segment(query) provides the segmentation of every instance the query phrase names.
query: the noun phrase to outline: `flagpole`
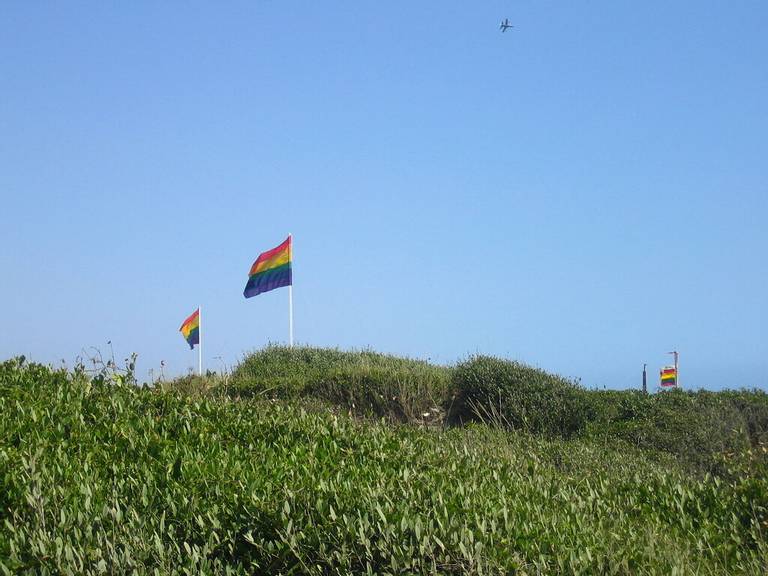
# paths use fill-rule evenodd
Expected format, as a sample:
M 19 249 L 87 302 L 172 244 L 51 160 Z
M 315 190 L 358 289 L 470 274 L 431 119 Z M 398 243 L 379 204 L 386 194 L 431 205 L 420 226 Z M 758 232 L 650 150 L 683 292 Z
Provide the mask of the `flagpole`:
M 679 389 L 680 387 L 679 370 L 679 366 L 678 359 L 679 355 L 677 351 L 675 351 L 674 354 L 675 367 L 676 379 L 676 384 Z
M 199 363 L 198 367 L 199 369 L 199 375 L 202 376 L 202 344 L 203 340 L 202 321 L 202 308 L 203 307 L 199 306 L 198 311 L 198 334 L 199 340 L 198 345 L 199 359 L 198 357 Z
M 293 308 L 292 285 L 292 277 L 291 279 L 291 284 L 288 285 L 289 291 L 289 347 L 292 348 L 293 346 Z M 289 232 L 289 260 L 291 263 L 291 269 L 293 265 L 292 250 L 292 236 Z

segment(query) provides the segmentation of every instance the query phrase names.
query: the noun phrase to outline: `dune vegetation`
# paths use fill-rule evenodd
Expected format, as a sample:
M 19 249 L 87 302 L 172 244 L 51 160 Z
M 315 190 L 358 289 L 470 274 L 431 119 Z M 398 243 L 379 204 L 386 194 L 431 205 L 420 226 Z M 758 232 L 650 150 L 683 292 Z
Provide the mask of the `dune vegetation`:
M 566 379 L 508 360 L 478 356 L 448 367 L 366 351 L 271 347 L 246 356 L 231 374 L 181 378 L 152 387 L 136 383 L 131 372 L 53 369 L 17 358 L 0 363 L 0 572 L 7 574 L 289 574 L 759 574 L 768 572 L 768 398 L 760 391 L 642 393 L 588 390 Z

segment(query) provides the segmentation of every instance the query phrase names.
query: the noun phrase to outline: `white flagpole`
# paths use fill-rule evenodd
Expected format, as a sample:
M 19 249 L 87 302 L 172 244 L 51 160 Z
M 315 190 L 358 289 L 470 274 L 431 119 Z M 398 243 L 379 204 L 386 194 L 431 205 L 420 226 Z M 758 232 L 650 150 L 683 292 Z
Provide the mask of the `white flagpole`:
M 676 387 L 680 388 L 679 369 L 679 365 L 678 358 L 679 360 L 679 355 L 677 351 L 675 351 L 674 356 L 675 365 L 676 381 Z
M 202 344 L 203 340 L 202 321 L 202 308 L 203 307 L 199 306 L 198 311 L 198 327 L 199 341 L 198 345 L 199 359 L 199 375 L 202 376 Z
M 291 284 L 288 286 L 289 290 L 289 347 L 292 348 L 293 346 L 293 309 L 292 286 L 292 279 Z M 289 232 L 289 260 L 291 263 L 291 267 L 293 266 L 292 249 L 292 236 Z

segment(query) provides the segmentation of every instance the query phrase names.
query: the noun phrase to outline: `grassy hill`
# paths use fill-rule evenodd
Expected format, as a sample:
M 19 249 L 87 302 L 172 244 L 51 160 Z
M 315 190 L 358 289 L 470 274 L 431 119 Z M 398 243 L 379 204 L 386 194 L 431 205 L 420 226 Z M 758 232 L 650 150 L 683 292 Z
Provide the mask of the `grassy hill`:
M 645 450 L 651 457 L 660 452 L 671 454 L 692 473 L 725 473 L 723 456 L 740 454 L 768 443 L 768 393 L 756 390 L 717 392 L 672 390 L 649 395 L 636 391 L 590 391 L 565 378 L 517 362 L 486 356 L 473 356 L 451 368 L 369 351 L 343 351 L 324 348 L 271 346 L 247 356 L 233 372 L 223 393 L 239 398 L 253 397 L 321 402 L 327 408 L 363 417 L 382 417 L 394 423 L 463 425 L 469 422 L 481 422 L 511 431 L 524 432 L 547 438 L 582 438 L 608 443 L 625 443 Z M 175 382 L 175 389 L 189 389 L 183 382 Z
M 13 360 L 0 364 L 0 573 L 130 573 L 191 574 L 314 573 L 597 574 L 759 574 L 768 571 L 768 486 L 764 437 L 765 396 L 756 392 L 654 394 L 588 392 L 571 382 L 519 364 L 479 356 L 450 368 L 368 352 L 354 353 L 333 350 L 268 348 L 246 358 L 229 379 L 184 379 L 155 390 L 134 385 L 129 374 L 69 372 Z M 736 426 L 724 442 L 708 439 L 700 431 L 716 416 Z M 684 443 L 700 456 L 687 458 Z

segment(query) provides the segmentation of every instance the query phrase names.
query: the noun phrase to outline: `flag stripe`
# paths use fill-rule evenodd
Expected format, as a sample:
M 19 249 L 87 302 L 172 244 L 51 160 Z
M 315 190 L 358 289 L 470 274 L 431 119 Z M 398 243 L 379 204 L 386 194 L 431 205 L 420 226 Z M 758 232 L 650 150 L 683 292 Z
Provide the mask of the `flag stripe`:
M 291 263 L 289 262 L 280 266 L 252 275 L 249 279 L 244 291 L 244 296 L 248 298 L 280 287 L 292 285 L 292 274 Z
M 290 262 L 289 251 L 287 250 L 273 256 L 271 258 L 255 263 L 252 268 L 249 274 L 251 276 L 281 266 Z
M 191 330 L 189 334 L 185 338 L 189 345 L 192 350 L 194 347 L 194 345 L 199 345 L 199 327 L 195 327 L 195 328 Z
M 183 322 L 179 330 L 183 333 L 185 337 L 190 333 L 193 328 L 197 328 L 199 325 L 199 308 Z
M 183 322 L 179 330 L 192 349 L 195 344 L 199 344 L 199 308 Z
M 259 255 L 249 271 L 249 279 L 243 293 L 246 298 L 281 287 L 292 285 L 292 239 L 290 235 L 285 241 L 278 246 Z
M 252 266 L 249 276 L 280 266 L 291 261 L 291 239 L 290 237 L 277 247 L 263 253 L 262 252 Z
M 672 387 L 677 385 L 677 371 L 676 367 L 670 366 L 660 369 L 660 383 L 662 387 Z

